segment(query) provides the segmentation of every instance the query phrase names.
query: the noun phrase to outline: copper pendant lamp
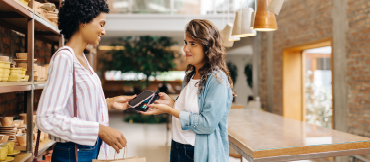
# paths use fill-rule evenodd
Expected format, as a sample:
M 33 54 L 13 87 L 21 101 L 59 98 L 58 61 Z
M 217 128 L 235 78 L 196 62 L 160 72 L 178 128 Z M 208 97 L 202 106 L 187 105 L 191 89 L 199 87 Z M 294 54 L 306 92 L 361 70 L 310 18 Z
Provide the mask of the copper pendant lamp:
M 267 9 L 269 4 L 272 1 L 270 0 L 258 0 L 257 12 L 256 12 L 254 24 L 254 29 L 258 31 L 264 31 L 264 32 L 277 30 L 277 26 L 276 19 L 274 13 L 270 11 Z

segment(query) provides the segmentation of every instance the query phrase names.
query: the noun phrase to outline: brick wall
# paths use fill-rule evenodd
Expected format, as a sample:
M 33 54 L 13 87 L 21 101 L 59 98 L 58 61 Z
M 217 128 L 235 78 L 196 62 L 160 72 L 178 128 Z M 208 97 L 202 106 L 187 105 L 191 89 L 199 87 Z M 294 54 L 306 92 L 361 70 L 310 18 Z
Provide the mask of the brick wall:
M 370 106 L 370 11 L 370 1 L 366 0 L 347 0 L 348 5 L 347 16 L 349 27 L 347 34 L 347 69 L 346 80 L 348 92 L 348 109 L 347 120 L 348 132 L 354 134 L 362 136 L 370 136 Z M 333 36 L 333 24 L 332 13 L 334 0 L 295 0 L 285 2 L 280 14 L 277 16 L 278 30 L 273 33 L 273 68 L 274 80 L 273 89 L 274 93 L 273 98 L 272 112 L 278 114 L 282 115 L 282 95 L 282 63 L 283 49 L 289 47 L 306 44 L 328 38 Z M 267 93 L 267 87 L 266 83 L 267 73 L 266 58 L 267 52 L 267 48 L 266 44 L 267 38 L 265 33 L 259 33 L 261 38 L 260 45 L 261 67 L 261 75 L 260 90 L 262 105 L 266 109 Z
M 348 8 L 347 13 L 349 29 L 347 35 L 347 75 L 346 79 L 348 86 L 348 111 L 347 120 L 349 133 L 370 137 L 370 66 L 370 5 L 370 1 L 366 0 L 348 0 Z
M 261 64 L 260 73 L 260 96 L 261 104 L 262 108 L 267 109 L 267 70 L 267 57 L 266 59 L 267 51 L 267 44 L 262 42 L 266 42 L 267 36 L 267 34 L 263 32 L 259 32 L 258 35 L 259 33 L 258 37 L 260 37 L 260 44 L 259 42 L 260 48 L 260 60 Z
M 12 59 L 16 58 L 16 53 L 25 52 L 25 39 L 24 35 L 18 33 L 13 31 L 8 28 L 0 27 L 0 55 L 8 56 Z M 8 93 L 0 94 L 0 116 L 12 116 L 17 117 L 18 114 L 24 112 L 26 108 L 26 105 L 24 92 L 14 92 Z M 41 41 L 35 40 L 35 58 L 39 60 L 36 61 L 39 65 L 43 65 L 50 62 L 51 52 L 51 45 Z M 34 106 L 36 110 L 38 103 L 42 90 L 36 90 L 34 94 Z
M 273 76 L 274 80 L 273 87 L 273 101 L 272 112 L 282 115 L 283 110 L 282 105 L 283 98 L 282 97 L 282 55 L 283 48 L 305 44 L 327 38 L 332 36 L 332 23 L 331 12 L 333 7 L 332 0 L 295 0 L 293 1 L 286 1 L 279 15 L 277 16 L 278 30 L 273 32 Z M 266 108 L 267 100 L 267 69 L 266 62 L 267 48 L 266 44 L 267 40 L 266 34 L 259 32 L 261 35 L 260 51 L 261 57 L 261 89 L 260 87 L 261 99 L 263 108 Z

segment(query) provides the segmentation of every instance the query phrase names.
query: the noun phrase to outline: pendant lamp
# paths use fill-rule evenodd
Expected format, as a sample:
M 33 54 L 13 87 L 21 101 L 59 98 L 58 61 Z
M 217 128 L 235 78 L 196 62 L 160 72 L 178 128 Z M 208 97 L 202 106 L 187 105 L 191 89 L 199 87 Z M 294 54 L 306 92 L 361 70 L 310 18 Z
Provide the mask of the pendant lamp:
M 250 28 L 251 18 L 253 10 L 254 9 L 248 8 L 247 9 L 243 9 L 236 12 L 235 20 L 234 23 L 234 27 L 232 32 L 232 36 L 246 37 L 249 36 L 256 36 L 256 31 Z
M 252 14 L 254 10 L 251 8 L 246 8 L 248 9 L 243 9 L 242 16 L 242 26 L 241 30 L 242 36 L 256 36 L 257 34 L 256 30 L 250 28 L 251 24 Z
M 268 11 L 269 10 L 277 15 L 279 15 L 281 9 L 284 2 L 284 0 L 273 0 L 269 3 L 268 7 Z
M 223 43 L 225 47 L 232 47 L 234 43 L 234 41 L 238 41 L 240 40 L 240 37 L 233 37 L 231 36 L 232 28 L 233 28 L 231 23 L 228 23 L 224 29 L 222 30 L 223 38 Z M 237 40 L 238 38 L 239 40 Z M 230 40 L 231 39 L 233 40 Z
M 232 25 L 232 23 L 228 23 L 227 26 L 229 28 L 228 33 L 228 40 L 231 41 L 240 41 L 240 37 L 232 36 L 233 23 Z
M 242 35 L 241 32 L 242 25 L 241 27 L 242 21 L 241 23 L 242 19 L 242 10 L 238 10 L 235 14 L 234 24 L 233 27 L 232 32 L 232 36 L 242 37 L 240 36 Z
M 253 29 L 254 29 L 255 13 L 257 12 L 253 11 L 255 12 L 252 12 L 251 20 L 251 24 L 250 28 Z
M 258 0 L 257 12 L 256 13 L 254 24 L 254 29 L 258 31 L 263 31 L 267 32 L 268 31 L 272 31 L 277 30 L 277 26 L 276 19 L 274 13 L 268 10 L 267 8 L 269 4 L 270 1 L 271 3 L 271 0 Z

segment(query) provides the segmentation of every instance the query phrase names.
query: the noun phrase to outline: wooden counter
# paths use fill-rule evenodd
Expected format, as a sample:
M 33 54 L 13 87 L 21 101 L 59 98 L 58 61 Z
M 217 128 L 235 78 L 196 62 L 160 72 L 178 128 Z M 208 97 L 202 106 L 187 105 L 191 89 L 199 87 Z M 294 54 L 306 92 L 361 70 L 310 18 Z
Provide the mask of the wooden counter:
M 317 126 L 292 119 L 284 118 L 280 116 L 257 109 L 235 109 L 230 111 L 228 127 L 230 145 L 241 155 L 251 162 L 266 161 L 279 161 L 302 160 L 327 157 L 350 155 L 363 155 L 369 153 L 370 143 L 370 138 L 358 136 L 338 131 Z

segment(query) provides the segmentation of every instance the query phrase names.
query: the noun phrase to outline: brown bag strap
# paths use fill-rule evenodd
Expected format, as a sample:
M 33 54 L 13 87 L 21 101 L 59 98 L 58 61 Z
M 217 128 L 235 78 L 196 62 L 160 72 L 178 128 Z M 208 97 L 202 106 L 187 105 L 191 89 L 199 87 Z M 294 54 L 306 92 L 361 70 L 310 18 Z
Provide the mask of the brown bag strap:
M 76 83 L 75 72 L 74 65 L 74 61 L 72 62 L 73 66 L 73 96 L 74 102 L 73 100 L 74 112 L 74 117 L 77 118 L 77 104 L 76 89 Z M 75 150 L 76 162 L 78 162 L 78 146 L 79 145 L 75 144 Z
M 74 117 L 78 118 L 77 117 L 77 106 L 76 101 L 77 103 L 76 90 L 76 83 L 75 76 L 74 61 L 74 57 L 72 61 L 73 78 L 73 99 L 74 113 Z M 39 149 L 39 144 L 41 131 L 39 129 L 37 135 L 35 150 L 34 153 L 34 157 L 33 162 L 37 162 L 38 151 Z M 76 162 L 78 162 L 78 146 L 79 145 L 75 144 L 75 148 Z M 72 53 L 74 53 L 67 48 L 63 49 L 59 49 L 56 53 L 60 52 L 62 50 L 68 50 Z

